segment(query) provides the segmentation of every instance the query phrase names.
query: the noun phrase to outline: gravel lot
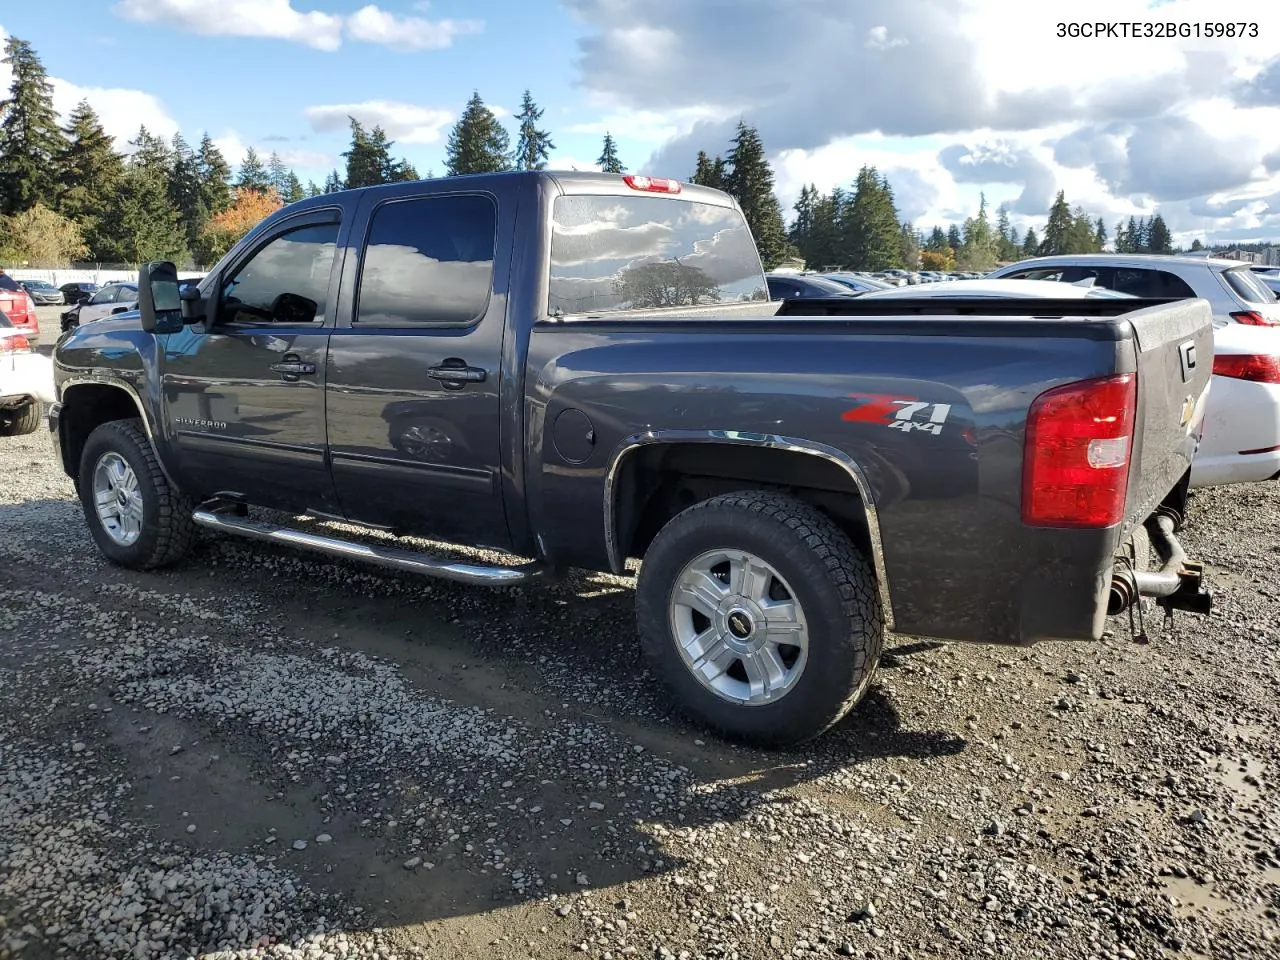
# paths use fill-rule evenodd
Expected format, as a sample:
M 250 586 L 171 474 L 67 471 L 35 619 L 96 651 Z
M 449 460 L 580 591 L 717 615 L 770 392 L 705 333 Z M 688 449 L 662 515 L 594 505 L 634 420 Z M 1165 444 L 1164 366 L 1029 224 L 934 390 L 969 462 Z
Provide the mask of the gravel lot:
M 1183 616 L 1149 644 L 1133 644 L 1124 625 L 1097 645 L 1042 645 L 1029 649 L 931 645 L 903 639 L 890 649 L 871 695 L 835 733 L 807 748 L 777 755 L 731 747 L 685 723 L 650 683 L 636 649 L 628 580 L 598 576 L 508 593 L 416 580 L 247 542 L 210 538 L 177 570 L 140 576 L 107 566 L 93 549 L 71 490 L 42 434 L 0 442 L 0 957 L 789 957 L 1275 957 L 1280 950 L 1280 486 L 1268 485 L 1198 494 L 1186 543 L 1209 567 L 1219 609 L 1207 620 Z

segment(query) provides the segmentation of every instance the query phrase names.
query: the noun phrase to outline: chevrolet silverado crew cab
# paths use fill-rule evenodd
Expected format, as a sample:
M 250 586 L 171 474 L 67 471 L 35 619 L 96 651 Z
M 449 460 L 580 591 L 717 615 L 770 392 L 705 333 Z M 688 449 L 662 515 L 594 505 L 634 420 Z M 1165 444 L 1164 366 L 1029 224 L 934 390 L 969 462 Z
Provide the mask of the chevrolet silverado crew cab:
M 138 310 L 89 323 L 59 340 L 50 427 L 98 548 L 117 565 L 144 570 L 179 561 L 199 527 L 497 588 L 576 567 L 635 576 L 638 636 L 653 672 L 697 718 L 730 736 L 776 746 L 816 736 L 837 722 L 869 688 L 886 633 L 1000 644 L 1099 639 L 1109 616 L 1159 596 L 1168 609 L 1204 609 L 1208 594 L 1177 542 L 1212 364 L 1211 315 L 1204 301 L 769 301 L 760 258 L 740 209 L 726 193 L 669 180 L 588 173 L 526 172 L 426 180 L 334 193 L 288 205 L 254 228 L 197 286 L 181 292 L 171 263 L 143 265 Z M 509 565 L 466 563 L 423 550 L 422 539 L 506 552 Z

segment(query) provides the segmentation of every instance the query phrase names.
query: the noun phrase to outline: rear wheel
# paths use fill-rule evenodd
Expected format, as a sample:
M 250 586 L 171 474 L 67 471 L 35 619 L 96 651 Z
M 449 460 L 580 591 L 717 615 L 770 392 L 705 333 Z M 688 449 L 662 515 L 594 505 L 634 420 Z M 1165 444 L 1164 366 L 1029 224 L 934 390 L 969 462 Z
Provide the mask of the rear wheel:
M 131 569 L 152 569 L 174 563 L 185 554 L 194 537 L 193 504 L 171 487 L 138 420 L 106 422 L 93 430 L 86 442 L 81 459 L 78 490 L 86 520 L 98 548 L 109 560 Z
M 33 433 L 38 429 L 42 416 L 42 405 L 38 400 L 19 407 L 0 410 L 0 436 L 18 436 Z
M 862 698 L 872 682 L 884 641 L 883 616 L 871 567 L 846 535 L 819 510 L 790 496 L 764 491 L 747 491 L 717 497 L 688 508 L 660 530 L 645 556 L 637 587 L 638 625 L 645 654 L 654 670 L 692 715 L 726 735 L 763 746 L 781 746 L 809 740 L 833 726 Z

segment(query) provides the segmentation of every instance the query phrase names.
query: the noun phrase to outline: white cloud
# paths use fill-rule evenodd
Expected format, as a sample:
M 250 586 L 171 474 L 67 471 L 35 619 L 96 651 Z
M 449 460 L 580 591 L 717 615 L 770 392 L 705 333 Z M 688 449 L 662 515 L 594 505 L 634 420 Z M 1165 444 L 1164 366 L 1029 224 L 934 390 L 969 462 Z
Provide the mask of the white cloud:
M 349 129 L 349 117 L 353 117 L 367 128 L 381 126 L 391 140 L 403 143 L 429 144 L 439 142 L 443 137 L 444 129 L 453 123 L 455 116 L 450 111 L 396 101 L 371 100 L 355 103 L 311 106 L 304 111 L 304 115 L 315 132 L 331 132 Z
M 55 109 L 65 118 L 80 100 L 87 100 L 99 117 L 105 131 L 116 139 L 118 149 L 126 149 L 127 142 L 135 136 L 141 126 L 145 125 L 150 133 L 170 138 L 180 127 L 157 96 L 143 91 L 119 88 L 82 87 L 62 79 L 51 78 Z
M 314 11 L 304 12 L 294 9 L 292 0 L 120 0 L 113 9 L 124 18 L 140 22 L 162 22 L 201 35 L 273 38 L 300 43 L 318 50 L 331 51 L 340 48 L 343 20 L 341 16 Z
M 458 36 L 481 33 L 485 27 L 482 20 L 429 20 L 419 17 L 399 17 L 372 4 L 363 7 L 347 19 L 347 31 L 352 38 L 360 41 L 385 45 L 392 49 L 403 51 L 436 50 L 449 47 Z
M 336 51 L 341 47 L 344 34 L 357 41 L 383 45 L 398 51 L 438 50 L 449 47 L 459 36 L 481 33 L 485 24 L 478 20 L 430 20 L 417 16 L 400 16 L 384 10 L 375 4 L 367 4 L 349 16 L 312 10 L 304 11 L 295 8 L 292 0 L 119 0 L 113 9 L 120 16 L 137 22 L 164 23 L 200 35 L 281 39 L 324 51 Z M 416 9 L 423 10 L 427 4 L 417 4 Z
M 1069 9 L 1017 0 L 860 0 L 808 0 L 801 17 L 783 0 L 757 0 L 736 10 L 730 25 L 719 9 L 668 0 L 564 0 L 587 28 L 580 45 L 580 83 L 610 114 L 601 123 L 581 124 L 574 132 L 630 134 L 618 121 L 628 119 L 657 148 L 642 169 L 656 174 L 690 169 L 698 150 L 725 153 L 739 118 L 757 126 L 775 164 L 780 195 L 789 207 L 803 183 L 847 186 L 862 163 L 888 173 L 903 211 L 927 222 L 972 214 L 979 193 L 1010 206 L 1039 229 L 1053 194 L 1063 189 L 1069 202 L 1108 219 L 1160 210 L 1176 231 L 1280 228 L 1280 153 L 1274 149 L 1280 122 L 1280 4 L 1255 4 L 1228 19 L 1219 0 L 1080 0 Z M 1257 38 L 1056 37 L 1060 23 L 1161 23 L 1193 35 L 1194 25 L 1229 20 L 1258 24 Z M 769 57 L 742 57 L 742 49 L 769 50 Z M 682 111 L 697 113 L 692 122 L 676 122 Z M 786 41 L 779 42 L 778 23 L 787 22 Z
M 726 114 L 722 108 L 697 105 L 671 110 L 628 109 L 611 109 L 597 120 L 569 125 L 566 129 L 569 133 L 601 136 L 609 132 L 615 137 L 656 146 L 676 137 L 687 135 L 700 122 L 722 120 Z
M 600 172 L 600 167 L 593 161 L 585 160 L 568 155 L 556 154 L 549 158 L 546 169 L 552 171 Z
M 884 26 L 873 26 L 867 32 L 867 39 L 864 45 L 868 48 L 884 50 L 907 45 L 908 41 L 901 37 L 890 38 L 888 28 Z

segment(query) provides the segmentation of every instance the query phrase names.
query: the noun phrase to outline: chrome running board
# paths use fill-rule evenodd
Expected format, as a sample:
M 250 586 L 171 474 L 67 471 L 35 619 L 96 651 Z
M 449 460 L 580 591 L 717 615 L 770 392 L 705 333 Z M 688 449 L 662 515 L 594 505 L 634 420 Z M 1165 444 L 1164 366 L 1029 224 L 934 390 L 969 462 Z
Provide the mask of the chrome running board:
M 457 562 L 435 557 L 424 553 L 391 547 L 375 546 L 268 524 L 238 516 L 217 508 L 202 507 L 193 513 L 193 521 L 200 526 L 243 537 L 297 547 L 337 557 L 402 571 L 469 584 L 501 587 L 519 585 L 546 575 L 549 571 L 545 565 L 536 562 L 512 567 L 490 566 Z

